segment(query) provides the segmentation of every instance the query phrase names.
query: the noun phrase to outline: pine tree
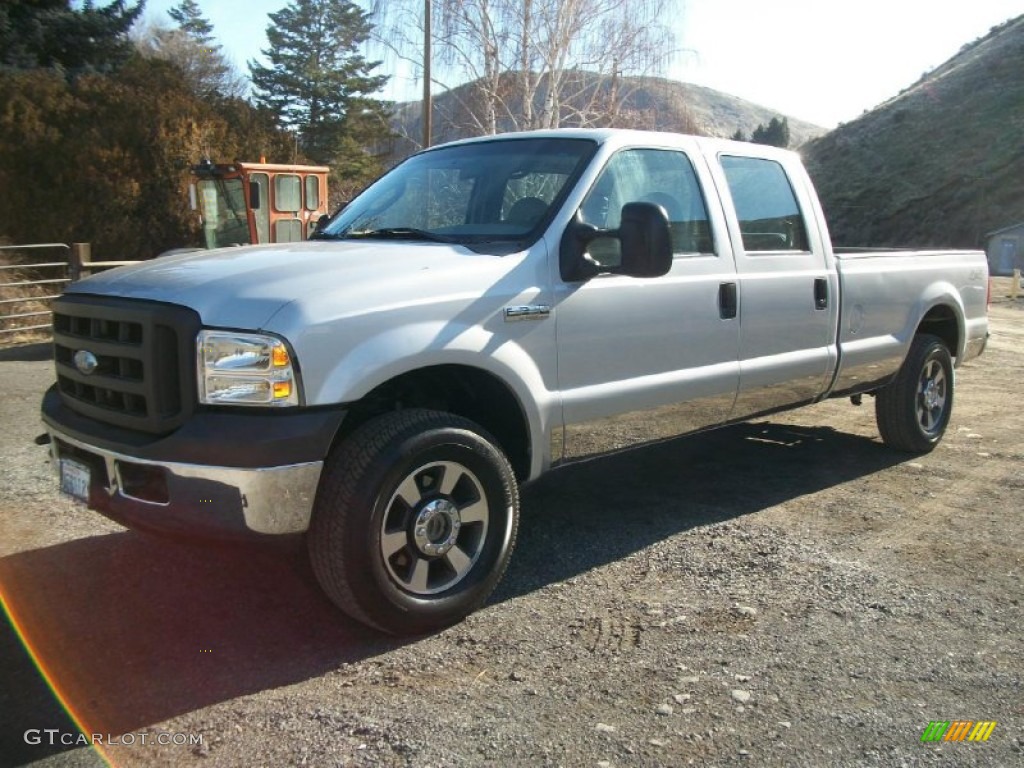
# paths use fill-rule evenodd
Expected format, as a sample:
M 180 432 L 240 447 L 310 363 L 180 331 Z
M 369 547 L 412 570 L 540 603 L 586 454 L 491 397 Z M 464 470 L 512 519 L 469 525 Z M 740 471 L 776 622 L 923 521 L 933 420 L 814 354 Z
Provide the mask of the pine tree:
M 791 139 L 789 126 L 788 125 L 788 118 L 783 117 L 779 125 L 778 140 L 777 146 L 784 148 L 788 147 Z
M 747 139 L 741 128 L 737 128 L 736 132 L 731 136 L 731 140 L 743 142 L 747 141 Z
M 752 134 L 752 142 L 764 145 L 774 146 L 784 148 L 788 147 L 790 139 L 790 132 L 788 124 L 788 118 L 784 118 L 780 121 L 777 117 L 773 117 L 767 126 L 763 124 L 759 124 Z
M 203 15 L 195 0 L 182 0 L 178 5 L 168 10 L 168 14 L 181 30 L 198 43 L 205 45 L 211 45 L 213 38 L 213 26 Z M 221 46 L 215 46 L 218 50 Z
M 368 148 L 388 132 L 385 104 L 371 97 L 387 82 L 387 77 L 373 74 L 380 62 L 368 62 L 358 49 L 368 38 L 372 29 L 367 13 L 347 0 L 293 0 L 286 8 L 269 15 L 271 23 L 267 28 L 269 48 L 262 52 L 271 62 L 267 68 L 252 60 L 249 65 L 256 103 L 271 110 L 285 126 L 297 132 L 303 153 L 316 162 L 330 163 L 342 152 L 349 154 L 353 145 L 369 155 Z
M 73 8 L 69 0 L 6 0 L 0 7 L 0 69 L 55 68 L 71 76 L 90 71 L 111 72 L 123 65 L 132 55 L 132 46 L 128 38 L 128 30 L 142 13 L 144 1 L 140 0 L 132 6 L 123 0 L 116 0 L 99 8 L 92 2 L 85 2 L 80 9 Z

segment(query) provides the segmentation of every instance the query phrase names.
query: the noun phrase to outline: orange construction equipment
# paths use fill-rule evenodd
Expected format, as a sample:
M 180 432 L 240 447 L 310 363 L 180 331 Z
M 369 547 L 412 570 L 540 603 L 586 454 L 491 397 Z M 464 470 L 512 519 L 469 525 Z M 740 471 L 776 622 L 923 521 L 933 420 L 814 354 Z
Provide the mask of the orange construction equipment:
M 207 159 L 192 168 L 194 180 L 190 187 L 191 206 L 200 213 L 205 248 L 215 248 L 234 245 L 293 242 L 305 240 L 314 232 L 321 217 L 328 214 L 327 179 L 329 168 L 321 166 L 236 162 L 225 164 L 214 164 Z

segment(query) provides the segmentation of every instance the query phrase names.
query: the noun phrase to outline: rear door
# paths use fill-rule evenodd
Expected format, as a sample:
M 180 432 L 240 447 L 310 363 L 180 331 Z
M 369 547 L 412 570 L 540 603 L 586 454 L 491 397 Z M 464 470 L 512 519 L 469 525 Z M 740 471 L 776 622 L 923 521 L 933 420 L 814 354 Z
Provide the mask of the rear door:
M 741 147 L 718 154 L 718 172 L 738 271 L 740 332 L 739 347 L 740 371 L 739 393 L 732 416 L 736 419 L 816 400 L 825 390 L 837 360 L 834 338 L 837 313 L 837 281 L 814 217 L 814 207 L 800 165 L 787 153 L 762 157 L 763 148 L 753 148 L 748 156 Z

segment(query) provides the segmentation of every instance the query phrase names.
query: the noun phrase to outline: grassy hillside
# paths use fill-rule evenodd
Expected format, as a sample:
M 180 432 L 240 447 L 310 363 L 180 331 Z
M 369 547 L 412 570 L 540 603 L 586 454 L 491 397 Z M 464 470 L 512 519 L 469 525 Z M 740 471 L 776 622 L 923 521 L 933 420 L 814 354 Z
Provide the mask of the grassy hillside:
M 759 124 L 768 124 L 773 117 L 787 117 L 791 135 L 791 146 L 796 147 L 811 138 L 825 134 L 824 128 L 786 115 L 766 107 L 708 88 L 661 78 L 625 78 L 620 87 L 629 94 L 621 118 L 612 125 L 653 130 L 680 131 L 727 138 L 740 129 L 748 138 Z M 433 139 L 435 143 L 476 135 L 469 113 L 474 104 L 473 85 L 468 84 L 434 96 Z M 393 122 L 399 136 L 410 137 L 408 142 L 399 141 L 394 154 L 402 156 L 414 150 L 422 134 L 421 103 L 417 101 L 397 105 Z M 513 103 L 509 109 L 521 115 L 521 106 Z M 503 130 L 512 130 L 510 123 L 499 126 Z
M 834 242 L 841 245 L 891 245 L 973 247 L 982 245 L 985 233 L 1024 220 L 1024 20 L 1022 16 L 992 30 L 989 35 L 964 47 L 960 53 L 894 98 L 852 122 L 806 144 L 801 150 L 822 199 Z

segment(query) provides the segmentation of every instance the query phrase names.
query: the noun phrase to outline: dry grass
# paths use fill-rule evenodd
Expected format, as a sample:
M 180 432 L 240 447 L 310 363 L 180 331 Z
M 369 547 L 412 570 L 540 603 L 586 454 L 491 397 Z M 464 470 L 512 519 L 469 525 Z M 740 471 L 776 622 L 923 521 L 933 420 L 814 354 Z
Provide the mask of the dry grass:
M 853 121 L 802 148 L 801 152 L 822 201 L 834 243 L 853 246 L 978 247 L 986 240 L 986 233 L 1021 222 L 1021 201 L 1024 197 L 1024 152 L 1020 139 L 1024 129 L 1024 22 L 1023 15 L 970 46 L 899 95 Z

